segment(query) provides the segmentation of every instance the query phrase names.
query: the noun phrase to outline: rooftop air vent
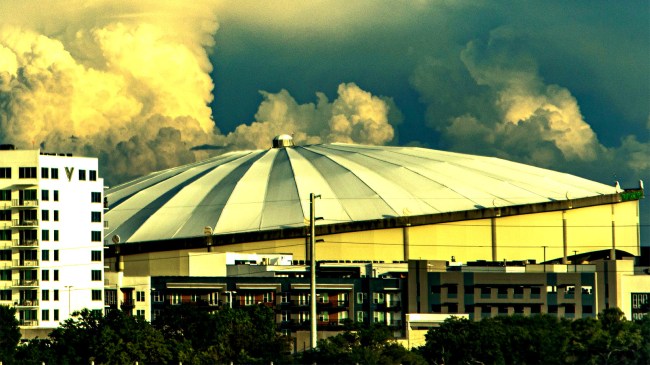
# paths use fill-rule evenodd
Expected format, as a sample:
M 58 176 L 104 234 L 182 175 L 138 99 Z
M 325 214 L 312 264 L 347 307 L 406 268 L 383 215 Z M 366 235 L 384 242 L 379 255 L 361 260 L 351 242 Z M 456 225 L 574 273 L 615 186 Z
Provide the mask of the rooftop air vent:
M 274 136 L 273 143 L 273 148 L 278 148 L 293 147 L 294 145 L 292 136 L 286 134 L 282 134 L 275 137 Z

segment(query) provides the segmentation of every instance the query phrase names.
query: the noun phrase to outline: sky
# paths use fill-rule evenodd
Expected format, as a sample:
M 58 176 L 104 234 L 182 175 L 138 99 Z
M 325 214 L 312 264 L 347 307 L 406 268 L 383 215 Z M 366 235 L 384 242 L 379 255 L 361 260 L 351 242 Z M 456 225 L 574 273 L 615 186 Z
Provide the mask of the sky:
M 276 134 L 292 133 L 297 144 L 344 142 L 378 145 L 415 146 L 498 157 L 564 172 L 612 185 L 618 180 L 623 188 L 637 188 L 641 179 L 650 182 L 650 4 L 646 1 L 455 1 L 433 0 L 395 1 L 212 1 L 38 0 L 0 1 L 0 143 L 98 157 L 105 182 L 111 186 L 153 171 L 188 163 L 231 150 L 267 148 Z M 642 241 L 650 246 L 650 207 L 642 200 Z

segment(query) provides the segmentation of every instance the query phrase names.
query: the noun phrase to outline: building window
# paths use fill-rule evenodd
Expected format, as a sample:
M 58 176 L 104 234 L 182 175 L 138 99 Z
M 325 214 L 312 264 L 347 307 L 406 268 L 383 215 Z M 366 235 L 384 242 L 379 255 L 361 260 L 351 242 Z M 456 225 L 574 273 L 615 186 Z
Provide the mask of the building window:
M 435 286 L 431 286 L 431 294 L 440 294 L 441 292 L 441 286 L 437 285 L 433 285 Z
M 273 293 L 271 292 L 267 292 L 263 293 L 263 302 L 268 303 L 274 302 L 273 301 Z
M 338 314 L 338 322 L 341 323 L 345 322 L 348 318 L 348 313 L 347 311 L 343 311 Z
M 49 210 L 42 210 L 42 221 L 49 221 Z
M 367 299 L 367 293 L 357 293 L 356 298 L 357 296 L 357 304 L 363 304 Z
M 49 261 L 49 250 L 42 250 L 42 261 Z
M 77 171 L 79 172 L 78 177 L 79 175 L 79 180 L 81 181 L 85 181 L 86 179 L 86 170 L 80 169 Z
M 101 193 L 99 192 L 91 192 L 91 202 L 94 203 L 101 203 Z
M 51 174 L 51 178 L 54 179 L 58 179 L 58 168 L 51 168 L 50 170 Z
M 8 289 L 10 290 L 0 290 L 0 301 L 8 301 L 12 300 L 12 290 Z
M 575 304 L 565 304 L 565 313 L 567 314 L 571 314 L 575 313 Z
M 11 190 L 0 190 L 0 201 L 11 201 Z
M 302 293 L 300 293 L 298 297 L 298 304 L 302 306 L 307 305 L 309 305 L 309 300 L 310 294 Z
M 101 212 L 98 212 L 95 211 L 91 212 L 91 222 L 101 222 Z
M 289 322 L 290 320 L 290 311 L 284 310 L 281 313 L 281 317 L 283 322 Z
M 92 181 L 96 181 L 97 179 L 97 171 L 95 170 L 90 170 L 89 173 L 89 180 Z
M 11 230 L 0 230 L 0 241 L 10 241 L 11 239 Z
M 49 178 L 49 169 L 45 167 L 42 167 L 41 170 L 41 177 L 42 179 L 46 179 Z
M 581 293 L 584 295 L 592 295 L 593 293 L 593 286 L 589 285 L 583 285 L 581 288 Z
M 59 201 L 59 191 L 57 190 L 53 190 L 53 201 Z
M 12 259 L 12 251 L 10 250 L 0 250 L 0 261 L 11 261 Z M 1 230 L 0 232 L 2 232 Z
M 44 321 L 49 321 L 49 310 L 47 309 L 43 309 L 41 315 L 41 319 Z
M 60 270 L 57 269 L 53 270 L 53 279 L 54 281 L 58 281 L 59 279 L 59 271 Z
M 11 179 L 11 167 L 0 167 L 0 179 Z
M 379 312 L 375 311 L 374 313 L 373 311 L 373 322 L 376 323 L 385 323 L 385 313 L 383 312 Z
M 310 320 L 310 316 L 308 311 L 300 311 L 299 314 L 299 319 L 300 323 L 308 322 Z
M 41 200 L 44 201 L 49 201 L 49 190 L 43 189 L 41 191 Z
M 54 289 L 53 292 L 53 300 L 55 301 L 59 301 L 59 291 L 58 289 Z
M 373 293 L 373 303 L 376 304 L 383 304 L 385 301 L 385 294 L 380 292 L 375 292 L 377 293 Z
M 321 303 L 327 303 L 329 302 L 329 298 L 328 293 L 324 292 L 326 293 L 320 293 L 322 294 L 318 295 L 318 302 Z
M 447 313 L 458 313 L 458 304 L 456 303 L 449 303 L 447 306 Z
M 23 190 L 23 200 L 28 201 L 36 201 L 37 199 L 37 190 L 35 189 L 27 189 Z
M 92 300 L 95 301 L 101 301 L 102 299 L 102 291 L 100 290 L 92 290 L 91 292 Z
M 548 313 L 554 313 L 554 314 L 558 313 L 558 306 L 556 305 L 548 305 Z
M 53 241 L 59 241 L 59 232 L 58 230 L 54 230 L 53 233 Z
M 548 285 L 547 288 L 547 293 L 557 293 L 557 287 L 554 285 Z
M 53 221 L 59 221 L 59 212 L 58 210 L 54 210 L 53 213 Z
M 136 300 L 139 302 L 144 302 L 145 300 L 145 292 L 143 291 L 137 291 L 136 294 Z
M 447 284 L 447 296 L 451 298 L 453 298 L 457 297 L 458 292 L 458 288 L 457 284 Z
M 180 295 L 181 294 L 175 293 L 171 295 L 171 304 L 176 305 L 178 305 L 182 303 L 182 296 Z
M 53 250 L 53 260 L 55 261 L 59 261 L 59 250 L 57 249 L 55 250 Z
M 137 310 L 136 311 L 136 316 L 143 318 L 145 317 L 145 310 L 141 309 Z
M 59 321 L 59 311 L 58 309 L 54 309 L 53 312 L 53 317 L 54 321 Z
M 50 290 L 44 289 L 41 294 L 41 299 L 44 301 L 49 301 L 49 291 Z
M 162 302 L 164 301 L 164 297 L 160 291 L 154 291 L 153 296 L 153 302 L 158 302 L 156 303 Z
M 101 281 L 102 279 L 102 274 L 101 270 L 92 270 L 91 273 L 91 280 L 94 281 Z
M 49 241 L 49 230 L 43 229 L 42 232 L 42 240 L 45 241 Z
M 282 292 L 280 295 L 280 303 L 289 303 L 289 293 L 287 292 Z
M 102 232 L 100 231 L 92 231 L 91 234 L 91 241 L 96 242 L 100 242 L 102 237 Z
M 367 315 L 367 313 L 363 311 L 360 311 L 356 312 L 356 318 L 357 322 L 365 322 Z
M 583 305 L 582 309 L 582 313 L 585 314 L 592 314 L 593 312 L 593 306 L 589 305 Z
M 0 270 L 0 280 L 3 281 L 11 281 L 12 279 L 12 270 Z
M 318 320 L 321 322 L 328 322 L 329 320 L 329 315 L 327 311 L 321 311 L 318 316 Z
M 190 297 L 190 302 L 194 303 L 198 302 L 201 298 L 202 297 L 198 294 L 191 294 Z
M 0 210 L 0 221 L 11 221 L 11 210 Z
M 24 178 L 35 178 L 37 177 L 36 172 L 36 167 L 19 167 L 19 178 L 23 179 Z
M 102 253 L 100 250 L 95 250 L 91 251 L 91 261 L 101 261 Z
M 244 297 L 245 297 L 245 302 L 244 304 L 248 306 L 248 305 L 252 305 L 255 304 L 255 298 L 253 294 L 251 293 L 246 293 Z

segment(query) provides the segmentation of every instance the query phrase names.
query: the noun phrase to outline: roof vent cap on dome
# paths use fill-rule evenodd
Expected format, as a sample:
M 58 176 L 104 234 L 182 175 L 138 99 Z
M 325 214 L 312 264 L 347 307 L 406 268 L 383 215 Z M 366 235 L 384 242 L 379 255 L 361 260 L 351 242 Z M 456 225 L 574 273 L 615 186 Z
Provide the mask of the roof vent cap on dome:
M 274 137 L 273 142 L 273 148 L 293 147 L 294 145 L 292 136 L 287 134 L 284 134 Z

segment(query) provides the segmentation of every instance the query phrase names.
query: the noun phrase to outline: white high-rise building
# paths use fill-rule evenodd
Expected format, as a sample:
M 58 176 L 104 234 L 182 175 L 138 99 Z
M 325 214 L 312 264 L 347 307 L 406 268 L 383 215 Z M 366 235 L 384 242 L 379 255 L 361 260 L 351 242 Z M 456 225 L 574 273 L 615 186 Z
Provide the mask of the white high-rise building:
M 12 145 L 0 145 L 0 305 L 15 306 L 23 335 L 39 329 L 55 328 L 75 311 L 85 308 L 100 311 L 104 309 L 103 294 L 104 285 L 103 274 L 103 179 L 98 176 L 98 158 L 74 157 L 70 154 L 45 153 L 38 150 L 15 150 Z

